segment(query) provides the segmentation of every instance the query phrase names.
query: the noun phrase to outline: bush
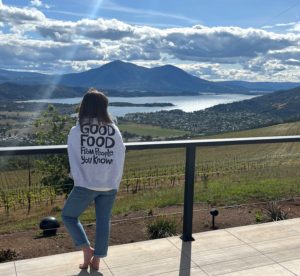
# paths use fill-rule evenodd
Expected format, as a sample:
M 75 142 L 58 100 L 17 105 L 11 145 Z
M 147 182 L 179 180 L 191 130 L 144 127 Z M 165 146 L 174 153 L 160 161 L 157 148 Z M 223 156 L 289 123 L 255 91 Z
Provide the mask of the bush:
M 11 261 L 17 257 L 17 252 L 16 254 L 15 250 L 7 249 L 1 249 L 0 252 L 0 263 L 2 262 Z
M 176 235 L 176 222 L 173 220 L 168 219 L 164 217 L 162 217 L 156 219 L 147 225 L 147 231 L 150 239 L 156 239 L 168 237 L 175 235 Z
M 50 214 L 51 213 L 57 213 L 62 211 L 62 208 L 58 206 L 54 206 L 51 210 Z
M 263 214 L 261 210 L 259 210 L 255 212 L 255 217 L 256 223 L 260 223 L 263 222 Z
M 284 220 L 288 218 L 288 212 L 282 210 L 281 206 L 275 201 L 269 203 L 267 209 L 266 207 L 267 216 L 270 217 L 271 220 L 276 221 L 280 220 Z

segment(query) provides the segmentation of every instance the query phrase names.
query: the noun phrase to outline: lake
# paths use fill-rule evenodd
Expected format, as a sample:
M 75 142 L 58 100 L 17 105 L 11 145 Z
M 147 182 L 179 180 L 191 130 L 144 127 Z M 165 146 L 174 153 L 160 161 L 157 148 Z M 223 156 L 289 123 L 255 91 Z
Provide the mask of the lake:
M 180 109 L 186 112 L 191 112 L 199 110 L 202 110 L 215 105 L 235 102 L 253 98 L 259 95 L 230 94 L 201 94 L 203 95 L 191 96 L 172 96 L 150 97 L 109 97 L 110 102 L 121 102 L 140 103 L 138 104 L 147 103 L 171 103 L 175 106 L 161 107 L 123 107 L 109 106 L 109 112 L 115 116 L 123 116 L 128 113 L 143 112 L 153 112 L 157 111 L 164 110 Z M 73 104 L 80 103 L 82 97 L 78 98 L 68 98 L 54 99 L 32 100 L 26 102 L 43 102 L 54 103 Z

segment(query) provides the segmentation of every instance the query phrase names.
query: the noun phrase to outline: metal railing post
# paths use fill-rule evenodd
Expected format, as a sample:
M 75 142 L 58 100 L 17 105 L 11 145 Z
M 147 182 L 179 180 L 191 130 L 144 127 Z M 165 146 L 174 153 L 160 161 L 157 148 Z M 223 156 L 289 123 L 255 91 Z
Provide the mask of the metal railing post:
M 184 203 L 183 226 L 183 233 L 181 237 L 182 240 L 186 242 L 189 241 L 194 241 L 194 238 L 192 236 L 193 214 L 194 189 L 195 166 L 195 157 L 196 147 L 193 145 L 187 145 L 186 148 L 186 155 L 185 176 L 185 180 L 184 199 Z

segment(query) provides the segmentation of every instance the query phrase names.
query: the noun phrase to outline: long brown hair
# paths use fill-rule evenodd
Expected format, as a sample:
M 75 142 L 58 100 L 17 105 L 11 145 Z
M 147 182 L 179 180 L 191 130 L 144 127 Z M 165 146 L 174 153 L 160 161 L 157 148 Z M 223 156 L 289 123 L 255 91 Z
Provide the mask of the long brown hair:
M 80 105 L 79 114 L 79 124 L 82 125 L 87 121 L 89 125 L 90 123 L 91 125 L 92 120 L 97 119 L 99 124 L 103 123 L 106 124 L 112 123 L 112 121 L 109 115 L 107 110 L 109 101 L 107 97 L 101 92 L 100 92 L 93 88 L 90 88 L 84 96 Z

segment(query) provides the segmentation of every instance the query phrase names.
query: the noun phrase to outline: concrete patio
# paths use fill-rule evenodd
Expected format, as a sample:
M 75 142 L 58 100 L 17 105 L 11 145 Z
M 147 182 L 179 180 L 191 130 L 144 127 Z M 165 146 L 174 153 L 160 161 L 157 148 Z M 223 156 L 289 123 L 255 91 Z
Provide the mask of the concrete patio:
M 300 218 L 283 221 L 225 229 L 194 234 L 195 242 L 182 243 L 179 237 L 174 237 L 115 246 L 111 246 L 109 250 L 109 256 L 102 261 L 100 271 L 78 270 L 78 264 L 81 260 L 81 252 L 76 252 L 5 263 L 0 264 L 0 275 L 6 276 L 13 275 L 40 275 L 44 276 L 49 275 L 53 276 L 76 275 L 120 275 L 124 276 L 159 275 L 171 276 L 204 275 L 264 275 L 300 275 Z

